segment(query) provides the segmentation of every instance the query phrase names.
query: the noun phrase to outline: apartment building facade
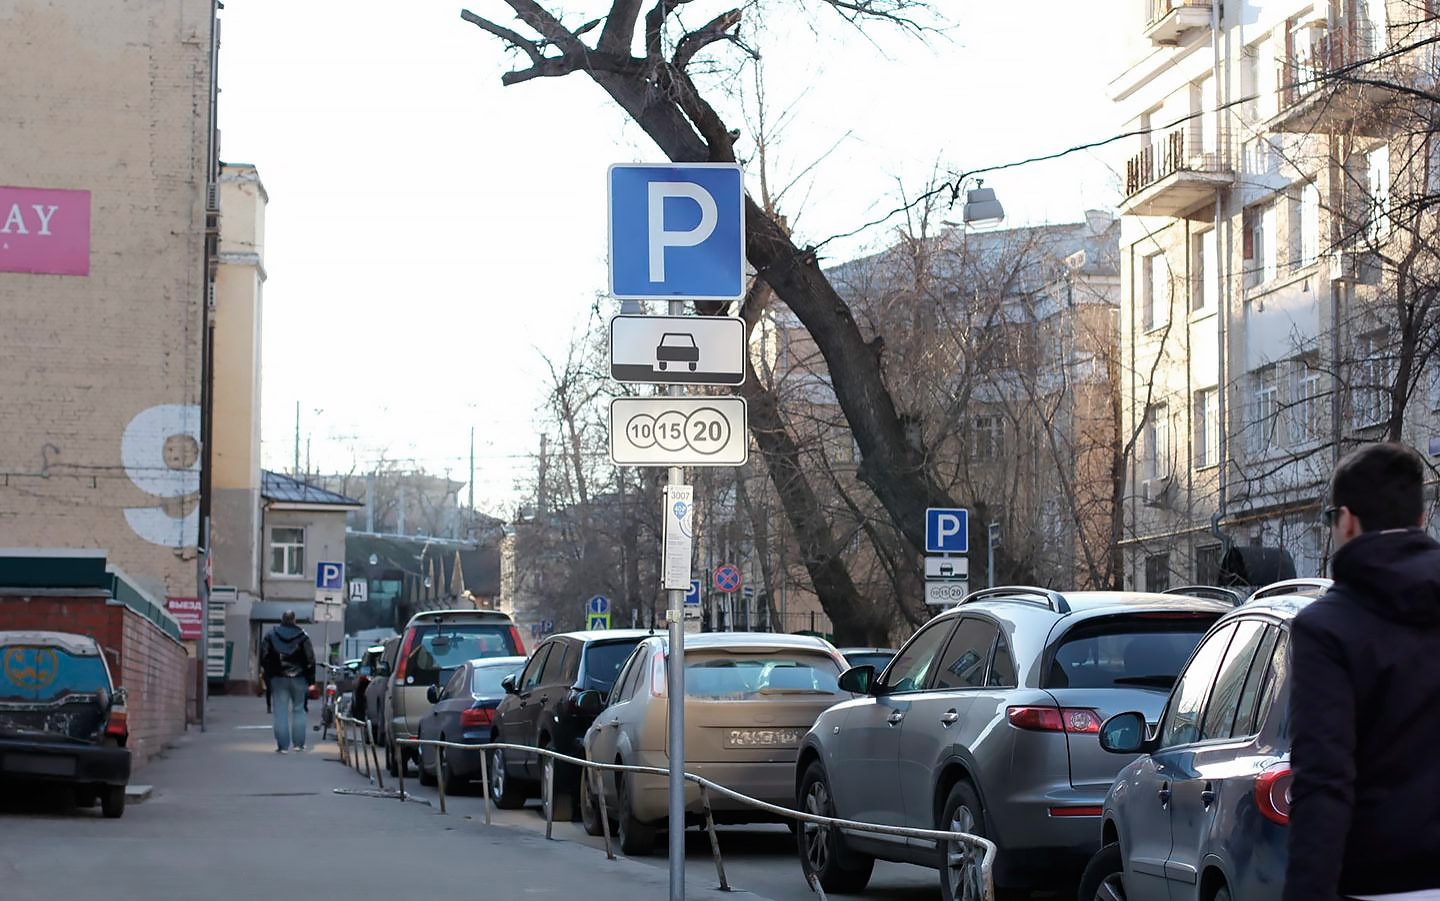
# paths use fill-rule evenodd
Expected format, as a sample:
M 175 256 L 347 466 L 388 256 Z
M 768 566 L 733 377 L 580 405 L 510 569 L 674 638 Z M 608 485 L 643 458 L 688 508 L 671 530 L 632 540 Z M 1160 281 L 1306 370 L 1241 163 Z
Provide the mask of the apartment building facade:
M 1434 105 L 1413 101 L 1403 87 L 1436 84 L 1435 5 L 1420 0 L 1140 0 L 1117 20 L 1130 66 L 1110 84 L 1125 130 L 1139 133 L 1127 148 L 1121 242 L 1122 436 L 1135 442 L 1124 503 L 1123 553 L 1127 587 L 1158 589 L 1184 584 L 1322 574 L 1328 556 L 1327 533 L 1318 520 L 1329 470 L 1347 447 L 1391 437 L 1433 454 L 1440 389 L 1437 330 L 1434 202 L 1437 184 Z

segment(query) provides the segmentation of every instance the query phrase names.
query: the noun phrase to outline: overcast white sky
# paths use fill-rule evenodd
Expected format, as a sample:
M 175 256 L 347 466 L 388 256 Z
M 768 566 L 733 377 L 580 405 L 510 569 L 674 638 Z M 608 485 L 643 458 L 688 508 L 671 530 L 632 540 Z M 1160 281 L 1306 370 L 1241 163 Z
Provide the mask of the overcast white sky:
M 458 0 L 227 0 L 222 17 L 220 120 L 223 160 L 256 163 L 267 188 L 263 446 L 266 466 L 287 469 L 293 458 L 296 401 L 302 405 L 301 439 L 318 470 L 366 469 L 383 453 L 465 480 L 470 426 L 476 426 L 476 506 L 502 516 L 513 510 L 516 480 L 533 470 L 545 353 L 559 355 L 605 281 L 605 170 L 610 163 L 664 159 L 587 78 L 578 75 L 501 88 L 508 60 L 497 41 L 461 20 Z M 872 44 L 832 16 L 782 17 L 758 37 L 772 114 L 788 111 L 773 163 L 782 182 L 840 144 L 785 201 L 807 242 L 849 231 L 923 188 L 933 168 L 958 171 L 1026 158 L 1112 135 L 1121 129 L 1104 87 L 1119 71 L 1112 49 L 1125 9 L 1117 2 L 942 0 L 957 28 L 927 46 L 879 29 Z M 1085 207 L 1112 208 L 1118 194 L 1112 150 L 998 173 L 987 181 L 1005 204 L 1011 225 L 1079 220 Z M 828 249 L 837 260 L 886 240 L 880 229 Z M 470 0 L 475 11 L 506 21 L 501 0 Z M 699 0 L 695 20 L 715 12 Z

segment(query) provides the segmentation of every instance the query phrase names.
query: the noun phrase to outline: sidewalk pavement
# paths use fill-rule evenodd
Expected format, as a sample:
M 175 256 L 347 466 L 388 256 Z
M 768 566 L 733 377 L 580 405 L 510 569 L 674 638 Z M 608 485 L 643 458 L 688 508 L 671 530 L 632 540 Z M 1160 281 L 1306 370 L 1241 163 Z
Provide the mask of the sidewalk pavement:
M 129 808 L 121 820 L 105 820 L 95 811 L 76 811 L 57 804 L 38 809 L 0 809 L 0 891 L 6 901 L 52 901 L 57 898 L 131 898 L 158 901 L 250 901 L 277 898 L 389 901 L 412 898 L 502 901 L 551 897 L 595 901 L 667 898 L 667 872 L 620 857 L 612 862 L 595 849 L 449 815 L 424 804 L 333 793 L 334 788 L 365 789 L 365 780 L 341 765 L 333 738 L 304 753 L 277 754 L 262 702 L 256 698 L 213 698 L 207 732 L 192 728 L 176 746 L 137 773 L 134 780 L 154 787 L 149 800 Z M 726 893 L 691 885 L 686 896 L 693 901 L 763 901 L 743 892 Z

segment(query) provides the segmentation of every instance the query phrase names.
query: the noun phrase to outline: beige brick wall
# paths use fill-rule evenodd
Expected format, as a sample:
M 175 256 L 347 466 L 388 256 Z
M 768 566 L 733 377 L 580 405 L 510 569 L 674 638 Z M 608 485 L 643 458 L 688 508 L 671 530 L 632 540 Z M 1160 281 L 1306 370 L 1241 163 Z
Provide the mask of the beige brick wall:
M 0 132 L 0 182 L 10 186 L 82 190 L 91 192 L 90 270 L 88 277 L 0 273 L 0 304 L 7 312 L 0 334 L 0 525 L 0 546 L 76 546 L 105 548 L 111 559 L 157 595 L 194 596 L 201 346 L 204 296 L 204 201 L 210 85 L 211 0 L 130 0 L 106 5 L 60 0 L 0 0 L 0 57 L 6 61 L 5 126 Z

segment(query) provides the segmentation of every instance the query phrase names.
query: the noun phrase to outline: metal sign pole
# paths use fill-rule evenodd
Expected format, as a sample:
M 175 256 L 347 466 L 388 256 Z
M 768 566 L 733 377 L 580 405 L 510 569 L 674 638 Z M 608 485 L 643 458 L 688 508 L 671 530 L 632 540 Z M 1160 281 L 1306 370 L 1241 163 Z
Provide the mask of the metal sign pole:
M 668 594 L 668 633 L 670 650 L 668 672 L 669 823 L 668 842 L 670 901 L 685 901 L 685 830 L 684 675 L 684 590 L 669 589 Z M 668 485 L 680 485 L 685 482 L 682 467 L 669 467 L 668 472 Z M 684 302 L 672 300 L 668 303 L 670 315 L 680 316 L 684 313 Z M 668 388 L 668 395 L 679 396 L 682 392 L 681 386 L 673 385 Z

